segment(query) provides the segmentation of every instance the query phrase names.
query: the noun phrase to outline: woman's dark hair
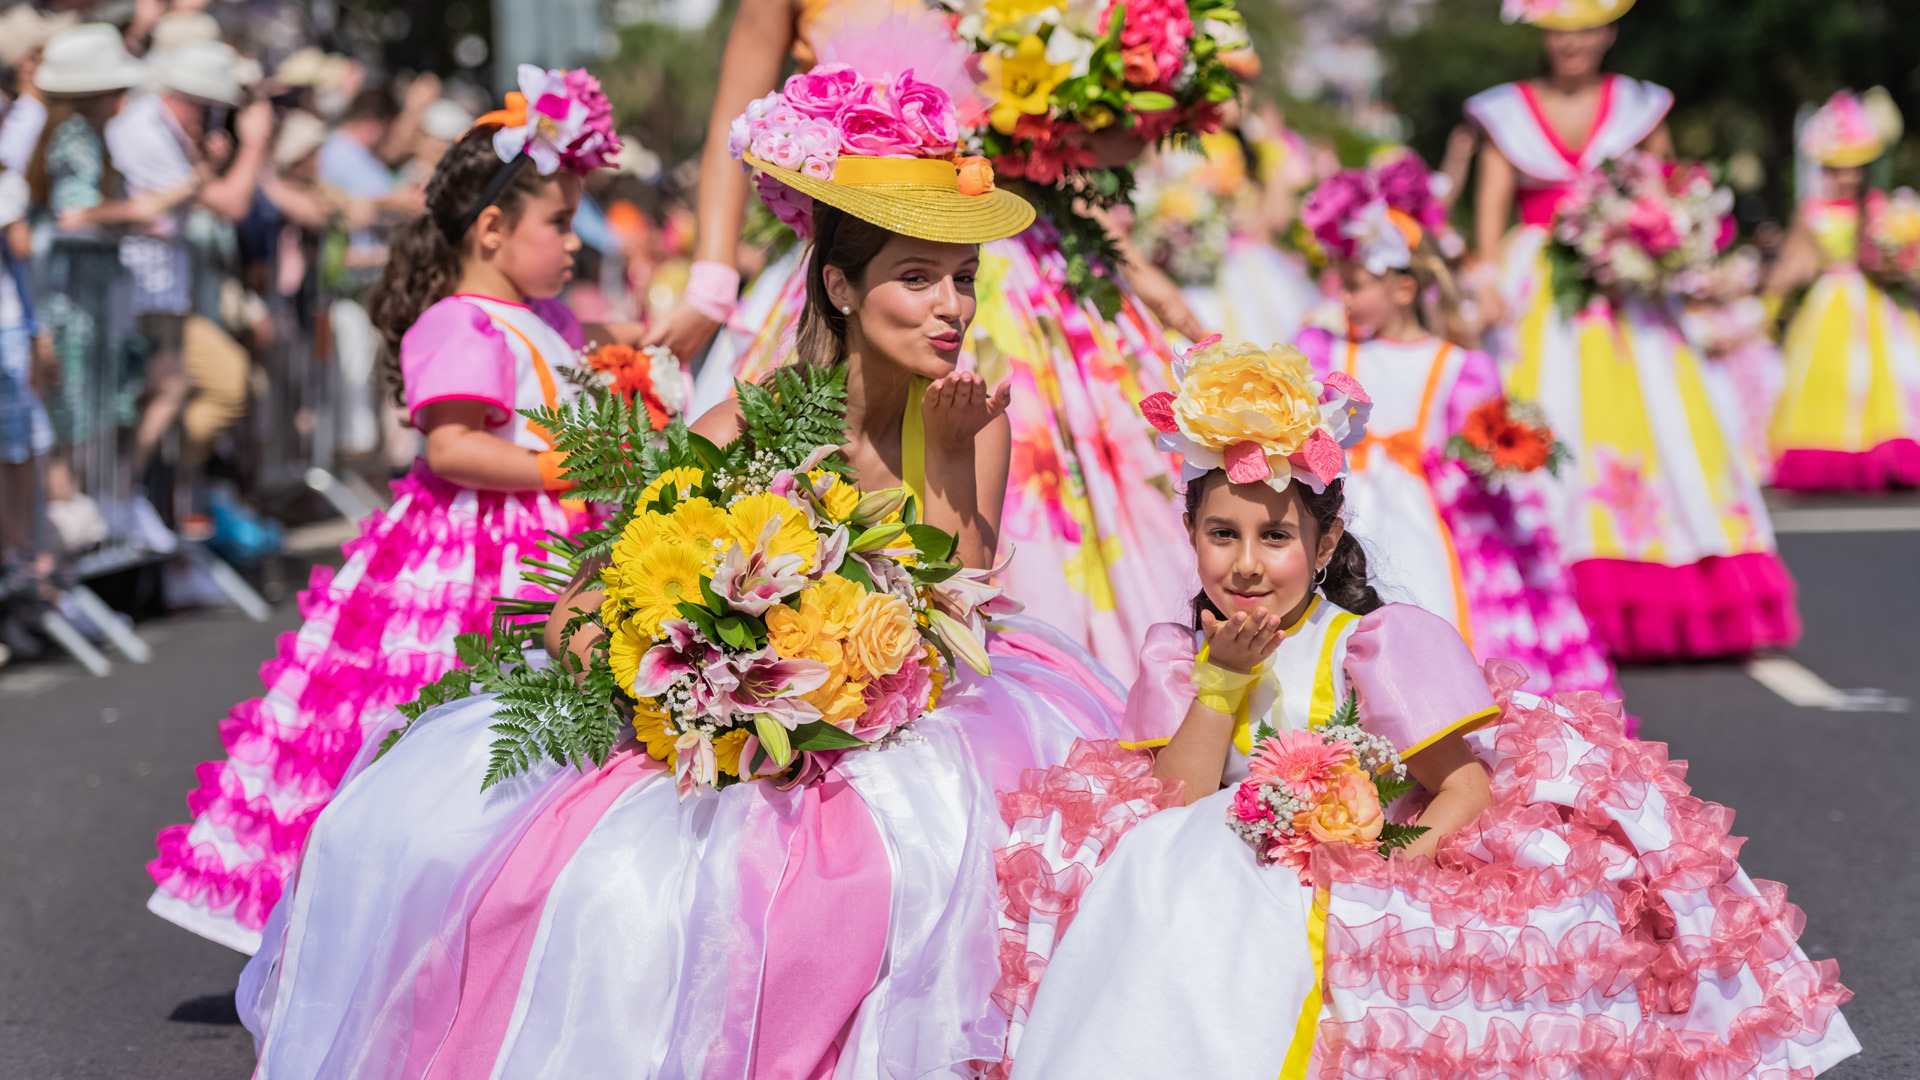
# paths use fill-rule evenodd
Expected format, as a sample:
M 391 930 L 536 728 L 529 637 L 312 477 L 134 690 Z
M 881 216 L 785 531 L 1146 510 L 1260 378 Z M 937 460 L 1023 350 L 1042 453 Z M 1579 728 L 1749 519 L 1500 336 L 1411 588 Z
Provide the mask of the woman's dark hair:
M 1366 557 L 1358 539 L 1350 532 L 1343 532 L 1331 557 L 1324 567 L 1325 575 L 1317 590 L 1329 600 L 1355 614 L 1366 614 L 1384 606 L 1384 602 L 1369 583 Z M 1303 484 L 1295 484 L 1304 508 L 1317 525 L 1316 541 L 1337 520 L 1344 505 L 1344 480 L 1334 480 L 1318 495 Z M 1187 485 L 1185 508 L 1189 521 L 1197 520 L 1206 491 L 1215 481 L 1225 482 L 1226 476 L 1222 470 L 1216 468 Z M 1228 618 L 1201 589 L 1191 602 L 1194 630 L 1203 629 L 1202 615 L 1211 612 L 1218 620 Z
M 837 362 L 844 356 L 847 320 L 829 298 L 824 280 L 824 269 L 830 265 L 841 270 L 851 282 L 861 280 L 869 264 L 896 234 L 817 200 L 812 217 L 813 240 L 806 267 L 806 300 L 796 334 L 796 358 L 802 365 L 823 366 Z
M 46 104 L 47 114 L 27 167 L 26 174 L 31 205 L 44 208 L 51 206 L 52 179 L 47 162 L 49 148 L 58 131 L 74 117 L 80 115 L 91 128 L 96 138 L 103 138 L 104 128 L 113 111 L 114 105 L 122 95 L 122 91 L 110 91 L 95 94 L 47 95 Z M 120 182 L 110 156 L 103 151 L 99 191 L 103 203 L 120 199 Z
M 424 213 L 399 228 L 391 239 L 388 261 L 368 304 L 369 317 L 385 343 L 382 369 L 398 398 L 401 393 L 399 355 L 403 334 L 429 307 L 450 295 L 459 277 L 464 234 L 459 225 L 503 166 L 493 146 L 493 128 L 471 130 L 444 155 L 427 184 Z M 498 206 L 510 222 L 516 220 L 528 197 L 538 195 L 551 178 L 540 176 L 535 169 L 522 166 L 492 205 Z

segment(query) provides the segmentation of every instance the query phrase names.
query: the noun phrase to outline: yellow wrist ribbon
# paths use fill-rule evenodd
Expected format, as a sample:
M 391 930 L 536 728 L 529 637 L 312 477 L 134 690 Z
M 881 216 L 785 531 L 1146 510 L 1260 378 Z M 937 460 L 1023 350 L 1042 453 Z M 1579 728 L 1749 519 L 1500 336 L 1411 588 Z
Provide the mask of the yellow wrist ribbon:
M 1207 658 L 1207 651 L 1204 647 L 1195 660 L 1190 680 L 1196 691 L 1196 699 L 1201 705 L 1228 715 L 1236 715 L 1244 703 L 1250 686 L 1260 678 L 1259 669 L 1246 673 L 1231 671 L 1213 664 Z

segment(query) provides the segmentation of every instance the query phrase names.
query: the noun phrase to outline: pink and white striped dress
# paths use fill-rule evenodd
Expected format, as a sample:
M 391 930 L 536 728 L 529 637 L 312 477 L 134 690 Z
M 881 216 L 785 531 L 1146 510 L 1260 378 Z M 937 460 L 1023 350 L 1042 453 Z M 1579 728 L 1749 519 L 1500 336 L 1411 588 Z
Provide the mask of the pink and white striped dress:
M 332 796 L 373 725 L 455 664 L 454 636 L 488 629 L 496 595 L 538 597 L 538 588 L 521 582 L 519 563 L 549 531 L 576 531 L 587 519 L 544 491 L 501 492 L 467 489 L 436 476 L 420 458 L 409 475 L 393 484 L 394 505 L 363 520 L 359 537 L 345 545 L 342 568 L 317 567 L 298 601 L 305 620 L 299 631 L 284 636 L 261 672 L 266 693 L 234 706 L 219 728 L 228 759 L 201 764 L 188 803 L 195 821 L 162 829 L 148 870 L 158 886 L 147 905 L 156 915 L 250 955 L 317 816 Z M 570 389 L 552 368 L 572 361 L 583 340 L 579 321 L 558 301 L 536 300 L 527 305 L 463 294 L 437 302 L 407 331 L 400 354 L 410 414 L 435 401 L 464 398 L 489 404 L 488 431 L 516 445 L 544 451 L 548 444 L 517 411 L 556 402 Z

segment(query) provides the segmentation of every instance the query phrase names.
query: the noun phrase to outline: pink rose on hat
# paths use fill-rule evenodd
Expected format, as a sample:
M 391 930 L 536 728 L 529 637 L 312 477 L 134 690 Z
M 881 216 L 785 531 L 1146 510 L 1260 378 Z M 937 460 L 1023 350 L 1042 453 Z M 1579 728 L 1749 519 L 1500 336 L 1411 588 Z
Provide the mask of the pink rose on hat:
M 936 151 L 951 149 L 957 141 L 958 129 L 956 113 L 949 95 L 938 87 L 916 80 L 910 68 L 895 78 L 889 89 L 894 110 L 903 123 L 917 134 L 923 147 Z
M 850 94 L 860 87 L 862 80 L 851 66 L 844 64 L 824 64 L 804 73 L 792 75 L 786 82 L 784 92 L 787 103 L 800 112 L 815 119 L 832 120 L 845 105 Z
M 841 152 L 847 154 L 878 157 L 917 157 L 921 144 L 920 135 L 894 112 L 879 105 L 859 104 L 846 106 L 837 118 L 841 134 Z

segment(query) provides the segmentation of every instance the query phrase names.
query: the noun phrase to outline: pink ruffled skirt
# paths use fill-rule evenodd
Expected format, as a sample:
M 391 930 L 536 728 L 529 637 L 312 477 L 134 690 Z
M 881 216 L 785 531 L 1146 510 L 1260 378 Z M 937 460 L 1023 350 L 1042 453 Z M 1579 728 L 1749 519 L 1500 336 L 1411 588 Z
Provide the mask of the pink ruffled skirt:
M 1517 690 L 1526 673 L 1497 661 L 1487 671 L 1504 716 L 1466 740 L 1490 771 L 1496 803 L 1427 860 L 1384 859 L 1353 848 L 1320 848 L 1310 886 L 1283 868 L 1262 868 L 1226 823 L 1231 789 L 1171 811 L 1145 756 L 1087 744 L 1064 767 L 1033 772 L 1001 801 L 1014 838 L 1001 852 L 1002 1005 L 1010 1011 L 1011 1077 L 1104 1080 L 1180 1075 L 1303 1076 L 1321 1080 L 1382 1080 L 1403 1077 L 1711 1077 L 1807 1080 L 1860 1049 L 1838 1007 L 1850 998 L 1833 960 L 1811 961 L 1796 943 L 1805 921 L 1780 884 L 1750 879 L 1737 863 L 1732 811 L 1693 796 L 1662 745 L 1625 738 L 1616 705 L 1588 692 L 1546 700 Z
M 299 631 L 281 636 L 276 656 L 261 667 L 266 694 L 236 705 L 219 727 L 229 758 L 198 766 L 199 787 L 187 796 L 194 823 L 163 828 L 148 870 L 158 886 L 148 905 L 155 913 L 210 939 L 251 955 L 310 828 L 360 750 L 366 730 L 455 664 L 454 636 L 489 629 L 496 595 L 539 597 L 542 590 L 520 578 L 519 561 L 550 533 L 583 528 L 587 520 L 544 492 L 479 492 L 445 482 L 417 461 L 411 474 L 393 484 L 394 505 L 364 521 L 361 535 L 345 546 L 343 568 L 317 567 L 298 601 L 305 620 Z
M 1794 580 L 1777 554 L 1769 551 L 1706 558 L 1687 565 L 1590 558 L 1570 566 L 1581 603 L 1611 655 L 1622 663 L 1715 658 L 1791 646 L 1801 633 Z

